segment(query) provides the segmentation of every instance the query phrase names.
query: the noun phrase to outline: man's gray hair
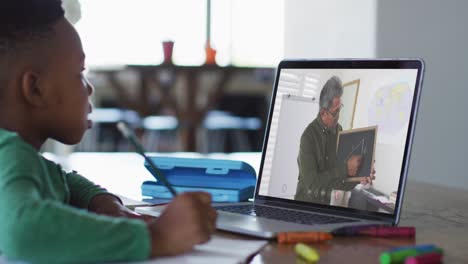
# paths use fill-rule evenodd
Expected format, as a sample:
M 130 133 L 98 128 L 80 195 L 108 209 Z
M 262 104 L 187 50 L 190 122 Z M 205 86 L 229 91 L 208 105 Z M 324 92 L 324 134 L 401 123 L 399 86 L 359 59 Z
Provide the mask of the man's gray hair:
M 320 107 L 320 109 L 324 108 L 328 109 L 332 106 L 333 100 L 336 97 L 341 97 L 343 93 L 343 87 L 342 82 L 339 77 L 335 76 L 333 76 L 325 83 L 322 90 L 321 90 L 319 103 Z

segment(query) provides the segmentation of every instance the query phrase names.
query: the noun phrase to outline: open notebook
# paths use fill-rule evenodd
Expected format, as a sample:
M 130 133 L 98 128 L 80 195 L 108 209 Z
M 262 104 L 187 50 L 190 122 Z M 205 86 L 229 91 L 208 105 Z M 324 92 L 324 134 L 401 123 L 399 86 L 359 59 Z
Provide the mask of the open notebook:
M 209 242 L 195 247 L 194 250 L 182 255 L 170 257 L 166 257 L 140 262 L 131 262 L 131 264 L 149 264 L 178 263 L 197 264 L 222 263 L 226 264 L 233 263 L 244 263 L 249 257 L 258 252 L 267 244 L 267 241 L 251 240 L 226 238 L 214 235 Z M 0 264 L 26 264 L 28 263 L 13 261 L 8 261 L 2 256 L 0 256 Z M 119 264 L 123 264 L 125 262 L 119 262 Z
M 138 264 L 175 263 L 194 263 L 207 264 L 211 263 L 215 264 L 220 263 L 245 263 L 249 257 L 261 250 L 267 243 L 267 241 L 236 239 L 225 238 L 215 235 L 208 243 L 196 246 L 194 250 L 188 253 L 178 256 L 161 258 L 156 260 L 142 262 L 138 262 Z

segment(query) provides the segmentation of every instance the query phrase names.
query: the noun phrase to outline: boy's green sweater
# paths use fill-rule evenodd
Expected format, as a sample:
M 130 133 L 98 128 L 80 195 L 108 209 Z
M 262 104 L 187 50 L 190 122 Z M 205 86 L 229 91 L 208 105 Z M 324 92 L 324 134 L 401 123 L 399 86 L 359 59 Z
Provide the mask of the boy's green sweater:
M 106 193 L 106 190 L 95 185 L 75 172 L 69 173 L 64 172 L 59 165 L 44 158 L 30 145 L 25 142 L 15 133 L 0 129 L 0 250 L 8 259 L 18 259 L 33 263 L 93 263 L 98 262 L 142 260 L 149 258 L 150 248 L 150 237 L 145 223 L 140 220 L 102 216 L 87 211 L 89 201 L 97 194 Z

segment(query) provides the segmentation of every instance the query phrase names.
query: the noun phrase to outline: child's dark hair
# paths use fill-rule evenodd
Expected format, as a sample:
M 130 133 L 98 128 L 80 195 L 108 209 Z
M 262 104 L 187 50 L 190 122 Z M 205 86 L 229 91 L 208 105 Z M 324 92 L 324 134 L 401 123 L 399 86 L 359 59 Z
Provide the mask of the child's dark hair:
M 26 43 L 45 37 L 52 31 L 52 27 L 58 20 L 64 16 L 64 11 L 61 5 L 61 0 L 2 0 L 0 4 L 0 58 L 14 50 L 21 44 Z
M 65 15 L 61 5 L 61 0 L 1 0 L 0 5 L 0 99 L 3 99 L 4 87 L 7 83 L 10 74 L 9 70 L 18 58 L 18 55 L 34 47 L 37 41 L 53 36 L 53 25 Z

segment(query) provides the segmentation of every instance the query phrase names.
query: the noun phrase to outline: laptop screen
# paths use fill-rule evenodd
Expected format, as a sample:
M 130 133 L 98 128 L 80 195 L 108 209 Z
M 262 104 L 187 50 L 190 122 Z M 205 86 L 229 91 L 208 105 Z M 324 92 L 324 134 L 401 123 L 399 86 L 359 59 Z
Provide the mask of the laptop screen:
M 380 62 L 375 67 L 370 61 L 348 63 L 341 61 L 324 62 L 328 68 L 321 66 L 320 62 L 297 61 L 290 64 L 283 62 L 278 69 L 270 113 L 267 137 L 265 142 L 259 187 L 256 193 L 261 196 L 389 214 L 395 213 L 399 191 L 404 183 L 407 167 L 407 162 L 419 92 L 420 64 L 415 66 L 410 63 L 392 62 Z

